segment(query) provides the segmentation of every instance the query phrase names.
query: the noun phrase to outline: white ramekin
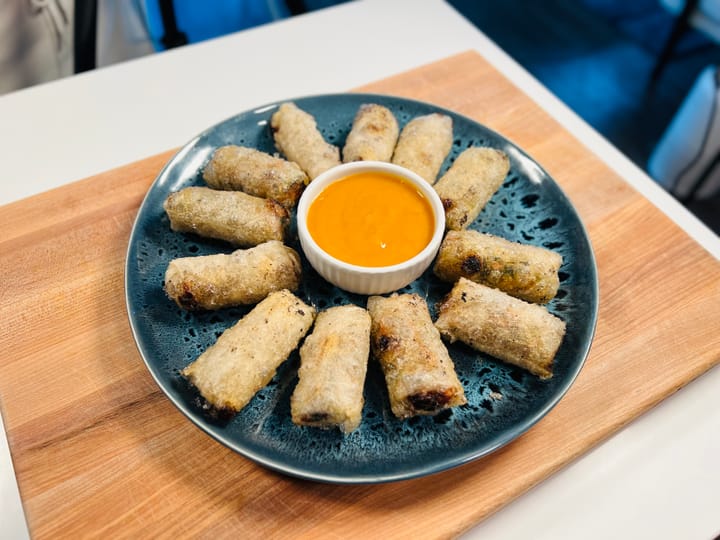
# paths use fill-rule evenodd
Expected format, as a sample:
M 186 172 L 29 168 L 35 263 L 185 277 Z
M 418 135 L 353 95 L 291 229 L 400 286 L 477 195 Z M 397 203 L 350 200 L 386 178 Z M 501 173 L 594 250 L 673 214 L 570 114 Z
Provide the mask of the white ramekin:
M 445 226 L 445 213 L 440 199 L 432 186 L 418 175 L 407 169 L 390 163 L 370 161 L 359 161 L 340 165 L 332 168 L 313 179 L 301 196 L 297 209 L 297 222 L 299 238 L 303 252 L 314 269 L 327 281 L 347 291 L 360 294 L 383 294 L 398 290 L 418 278 L 429 266 L 436 255 L 442 240 Z M 346 263 L 332 256 L 319 247 L 308 231 L 306 222 L 308 209 L 316 197 L 329 185 L 348 176 L 367 172 L 381 172 L 397 176 L 411 183 L 424 194 L 431 206 L 434 216 L 434 231 L 431 240 L 421 252 L 404 262 L 390 266 L 378 267 L 367 267 Z

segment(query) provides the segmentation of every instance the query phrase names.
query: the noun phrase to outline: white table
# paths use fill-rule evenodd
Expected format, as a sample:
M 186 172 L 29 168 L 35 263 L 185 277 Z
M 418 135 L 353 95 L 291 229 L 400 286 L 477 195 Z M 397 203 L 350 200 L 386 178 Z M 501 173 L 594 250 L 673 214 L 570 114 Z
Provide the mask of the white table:
M 706 248 L 720 259 L 720 240 L 627 159 L 545 89 L 492 42 L 441 0 L 367 0 L 343 5 L 244 32 L 0 96 L 0 140 L 4 178 L 0 185 L 0 205 L 181 145 L 207 127 L 242 110 L 291 96 L 342 91 L 469 49 L 477 50 Z M 720 371 L 716 368 L 668 399 L 586 455 L 468 532 L 467 538 L 586 538 L 710 538 L 720 532 L 720 410 L 717 399 Z M 0 438 L 0 537 L 25 538 L 27 531 L 3 428 Z

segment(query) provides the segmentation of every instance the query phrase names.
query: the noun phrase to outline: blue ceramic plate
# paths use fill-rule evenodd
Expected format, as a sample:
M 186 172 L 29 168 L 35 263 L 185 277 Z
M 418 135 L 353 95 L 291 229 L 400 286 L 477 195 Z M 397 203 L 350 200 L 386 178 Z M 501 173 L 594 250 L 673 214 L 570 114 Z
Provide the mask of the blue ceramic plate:
M 425 103 L 381 95 L 341 94 L 306 97 L 292 100 L 301 108 L 313 114 L 327 141 L 342 146 L 359 105 L 371 102 L 390 107 L 402 126 L 415 116 L 438 111 L 453 117 L 455 140 L 441 174 L 461 151 L 475 144 L 500 148 L 510 156 L 511 170 L 505 182 L 471 228 L 555 250 L 563 256 L 560 293 L 547 307 L 567 323 L 567 333 L 556 357 L 553 378 L 545 382 L 524 371 L 459 345 L 448 346 L 469 404 L 433 417 L 417 417 L 402 422 L 392 417 L 382 374 L 374 359 L 369 362 L 361 427 L 348 436 L 332 431 L 296 427 L 291 421 L 289 399 L 296 383 L 299 360 L 297 351 L 281 366 L 271 383 L 228 423 L 219 423 L 205 417 L 197 405 L 196 395 L 178 373 L 216 340 L 220 333 L 241 318 L 250 308 L 235 308 L 206 313 L 190 313 L 180 310 L 163 292 L 164 272 L 172 258 L 233 251 L 229 245 L 171 231 L 162 204 L 169 193 L 190 185 L 203 185 L 201 171 L 216 147 L 233 143 L 275 153 L 268 123 L 278 104 L 271 104 L 238 115 L 212 127 L 184 146 L 167 164 L 150 189 L 140 209 L 130 238 L 126 267 L 126 293 L 129 318 L 137 345 L 147 367 L 168 398 L 196 425 L 218 441 L 258 463 L 287 474 L 320 481 L 343 483 L 373 483 L 413 478 L 445 470 L 482 457 L 512 441 L 540 420 L 564 395 L 582 367 L 594 333 L 598 303 L 598 287 L 594 257 L 586 232 L 570 202 L 549 175 L 519 148 L 495 132 L 467 118 Z M 321 279 L 304 260 L 300 297 L 321 309 L 350 302 L 365 306 L 366 297 L 343 292 Z M 434 318 L 436 304 L 451 288 L 428 272 L 402 291 L 415 292 L 426 298 Z M 294 227 L 286 242 L 300 252 Z

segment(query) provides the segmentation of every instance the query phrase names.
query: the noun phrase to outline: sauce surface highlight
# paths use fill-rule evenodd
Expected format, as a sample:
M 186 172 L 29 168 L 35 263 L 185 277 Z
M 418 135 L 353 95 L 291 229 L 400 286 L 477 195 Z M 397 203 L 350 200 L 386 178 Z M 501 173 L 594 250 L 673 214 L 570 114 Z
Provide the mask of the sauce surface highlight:
M 336 258 L 348 263 L 368 267 L 388 266 L 406 261 L 421 252 L 433 238 L 434 224 L 432 207 L 423 193 L 410 183 L 401 178 L 387 173 L 369 172 L 351 175 L 327 186 L 308 207 L 307 223 L 308 231 L 318 245 L 325 251 Z

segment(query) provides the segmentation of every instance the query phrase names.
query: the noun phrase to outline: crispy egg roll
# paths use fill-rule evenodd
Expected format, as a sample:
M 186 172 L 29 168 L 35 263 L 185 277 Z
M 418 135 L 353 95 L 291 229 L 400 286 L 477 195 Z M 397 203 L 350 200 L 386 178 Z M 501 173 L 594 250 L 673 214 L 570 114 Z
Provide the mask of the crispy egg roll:
M 179 232 L 190 232 L 205 237 L 223 240 L 242 247 L 253 246 L 271 240 L 283 240 L 289 220 L 289 213 L 282 205 L 275 201 L 252 196 L 242 192 L 214 190 L 206 187 L 187 187 L 169 195 L 164 204 L 164 208 L 170 219 L 172 230 Z
M 440 169 L 451 148 L 453 140 L 453 133 L 452 120 L 449 116 L 437 113 L 415 117 L 405 125 L 401 132 L 392 158 L 392 162 L 415 172 L 429 183 L 434 184 Z
M 372 318 L 371 333 L 371 347 L 374 355 L 379 361 L 384 373 L 392 411 L 399 418 L 406 418 L 416 415 L 433 415 L 445 409 L 465 404 L 466 400 L 463 388 L 457 376 L 453 363 L 437 329 L 433 325 L 426 302 L 416 294 L 394 294 L 389 297 L 373 296 L 368 299 L 368 309 Z
M 475 220 L 487 203 L 502 184 L 510 169 L 509 157 L 502 151 L 491 148 L 471 147 L 462 152 L 447 171 L 438 181 L 434 187 L 444 206 L 446 217 L 446 228 L 452 230 L 462 230 Z
M 237 250 L 230 254 L 217 254 L 202 256 L 177 258 L 170 262 L 165 274 L 165 290 L 169 297 L 177 303 L 179 307 L 189 310 L 214 310 L 232 306 L 252 304 L 261 301 L 271 292 L 286 289 L 294 291 L 299 287 L 301 275 L 301 263 L 297 252 L 278 241 L 273 240 L 245 250 Z
M 197 389 L 212 409 L 224 416 L 232 415 L 247 405 L 256 393 L 270 382 L 280 364 L 288 358 L 312 325 L 316 311 L 287 290 L 272 292 L 233 326 L 224 331 L 217 341 L 181 372 Z
M 461 277 L 499 289 L 511 295 L 529 302 L 546 303 L 556 296 L 559 285 L 559 269 L 562 263 L 562 256 L 556 252 L 540 247 L 512 242 L 506 239 L 473 230 L 448 231 L 440 247 L 433 269 L 436 276 L 444 281 L 453 283 Z
M 369 353 L 370 316 L 366 310 L 354 305 L 345 305 L 331 308 L 318 314 L 313 331 L 305 340 L 300 350 L 301 364 L 298 371 L 299 381 L 291 397 L 291 410 L 292 420 L 295 424 L 325 428 L 339 427 L 343 433 L 350 433 L 359 426 L 364 402 L 363 391 Z
M 289 209 L 295 206 L 308 180 L 307 175 L 297 164 L 254 149 L 240 146 L 228 145 L 216 149 L 203 172 L 203 177 L 208 186 L 215 189 L 241 191 L 254 196 L 273 199 Z
M 376 104 L 362 104 L 354 118 L 351 130 L 347 137 L 343 150 L 343 159 L 345 163 L 356 161 L 390 161 L 398 138 L 399 130 L 397 121 L 393 113 L 386 107 Z
M 460 277 L 450 293 L 438 306 L 439 315 L 435 325 L 442 335 L 452 343 L 458 340 L 480 351 L 527 370 L 543 379 L 552 377 L 553 360 L 565 334 L 565 323 L 547 311 L 545 307 L 525 302 L 496 289 Z
M 276 146 L 284 155 L 287 159 L 296 163 L 307 173 L 311 180 L 330 168 L 340 164 L 340 153 L 337 147 L 325 141 L 320 131 L 313 116 L 297 107 L 294 103 L 288 102 L 281 105 L 271 118 L 271 128 Z

